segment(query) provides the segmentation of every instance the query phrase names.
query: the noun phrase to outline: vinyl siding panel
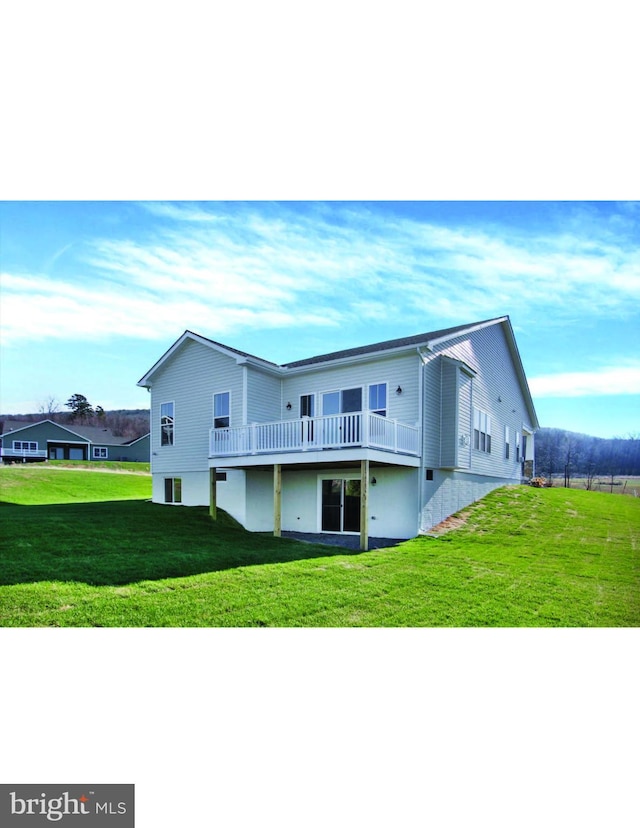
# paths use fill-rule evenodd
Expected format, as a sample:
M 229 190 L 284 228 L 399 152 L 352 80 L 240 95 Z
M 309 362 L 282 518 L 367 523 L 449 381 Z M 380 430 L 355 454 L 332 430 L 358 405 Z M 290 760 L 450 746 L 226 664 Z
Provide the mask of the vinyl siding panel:
M 361 361 L 354 364 L 313 370 L 287 377 L 283 380 L 282 419 L 299 417 L 300 395 L 311 394 L 316 395 L 315 408 L 316 416 L 322 414 L 321 393 L 349 388 L 363 387 L 363 409 L 368 409 L 368 384 L 387 383 L 387 417 L 412 425 L 418 424 L 419 416 L 418 382 L 419 374 L 419 360 L 417 353 L 366 361 Z M 292 404 L 292 410 L 287 412 L 286 405 L 289 400 Z M 395 394 L 399 385 L 402 389 L 402 394 Z
M 507 341 L 501 325 L 493 325 L 447 343 L 438 352 L 468 364 L 477 374 L 471 382 L 469 402 L 460 400 L 460 416 L 472 417 L 473 408 L 477 408 L 489 415 L 491 424 L 492 446 L 490 454 L 473 448 L 473 422 L 468 423 L 471 442 L 470 470 L 476 473 L 514 480 L 520 480 L 521 470 L 512 450 L 509 461 L 505 459 L 504 442 L 504 426 L 509 426 L 511 435 L 523 430 L 523 425 L 528 424 L 528 413 Z M 460 420 L 460 433 L 464 431 Z
M 246 424 L 272 422 L 280 419 L 281 399 L 282 395 L 281 386 L 282 381 L 280 377 L 269 375 L 252 367 L 247 367 L 247 411 Z
M 213 423 L 213 394 L 227 391 L 231 393 L 230 421 L 232 426 L 242 424 L 243 414 L 243 370 L 233 358 L 192 340 L 188 340 L 179 351 L 171 357 L 154 378 L 151 394 L 151 453 L 152 473 L 170 476 L 179 476 L 187 472 L 206 471 L 208 467 L 209 431 Z M 174 446 L 160 446 L 160 405 L 166 402 L 174 402 Z
M 441 421 L 440 444 L 440 467 L 454 468 L 457 464 L 457 452 L 456 447 L 458 427 L 458 385 L 457 380 L 458 368 L 456 364 L 442 359 L 441 364 Z
M 426 467 L 435 468 L 440 466 L 440 436 L 442 409 L 440 397 L 441 381 L 441 367 L 440 360 L 432 356 L 422 368 L 423 374 L 423 459 Z

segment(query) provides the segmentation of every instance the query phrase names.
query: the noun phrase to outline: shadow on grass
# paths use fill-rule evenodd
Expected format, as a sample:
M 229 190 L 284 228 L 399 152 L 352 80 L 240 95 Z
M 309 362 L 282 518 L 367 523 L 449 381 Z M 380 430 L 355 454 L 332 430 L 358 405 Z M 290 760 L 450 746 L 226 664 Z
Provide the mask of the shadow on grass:
M 118 586 L 142 581 L 180 577 L 261 564 L 276 564 L 298 560 L 360 553 L 348 549 L 247 532 L 220 509 L 217 521 L 212 521 L 205 507 L 171 507 L 143 501 L 129 501 L 27 506 L 3 503 L 0 509 L 2 548 L 0 559 L 0 586 L 49 581 L 77 582 L 95 586 Z

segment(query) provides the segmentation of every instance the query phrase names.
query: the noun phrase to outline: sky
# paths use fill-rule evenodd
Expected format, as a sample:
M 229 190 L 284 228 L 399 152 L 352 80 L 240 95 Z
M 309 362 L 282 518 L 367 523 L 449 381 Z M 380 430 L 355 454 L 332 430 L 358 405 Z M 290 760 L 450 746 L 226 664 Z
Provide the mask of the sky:
M 0 410 L 4 415 L 37 412 L 53 398 L 62 411 L 71 394 L 80 393 L 104 409 L 148 408 L 148 394 L 135 383 L 186 329 L 277 363 L 351 347 L 506 315 L 511 319 L 540 424 L 603 437 L 640 434 L 640 202 L 516 201 L 131 201 L 5 201 L 0 204 L 1 352 Z

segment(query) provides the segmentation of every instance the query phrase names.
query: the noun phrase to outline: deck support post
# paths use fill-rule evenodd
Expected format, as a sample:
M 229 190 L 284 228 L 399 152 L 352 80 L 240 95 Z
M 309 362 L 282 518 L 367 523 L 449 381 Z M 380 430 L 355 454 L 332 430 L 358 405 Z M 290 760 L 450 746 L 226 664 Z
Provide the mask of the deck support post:
M 274 531 L 273 533 L 275 537 L 281 537 L 281 511 L 282 489 L 282 469 L 281 464 L 274 464 L 273 471 L 274 469 Z
M 361 466 L 360 519 L 360 548 L 363 552 L 368 550 L 368 506 L 369 484 L 369 459 L 361 459 Z
M 210 492 L 209 514 L 212 520 L 217 520 L 217 510 L 216 487 L 216 468 L 210 468 L 209 492 Z

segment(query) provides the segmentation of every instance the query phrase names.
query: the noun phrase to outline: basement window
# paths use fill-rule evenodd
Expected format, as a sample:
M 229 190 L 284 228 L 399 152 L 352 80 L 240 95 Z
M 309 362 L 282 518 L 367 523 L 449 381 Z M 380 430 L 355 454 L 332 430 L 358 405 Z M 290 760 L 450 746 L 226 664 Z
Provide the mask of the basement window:
M 181 478 L 165 478 L 164 482 L 165 488 L 165 503 L 182 503 L 181 484 L 182 483 Z

